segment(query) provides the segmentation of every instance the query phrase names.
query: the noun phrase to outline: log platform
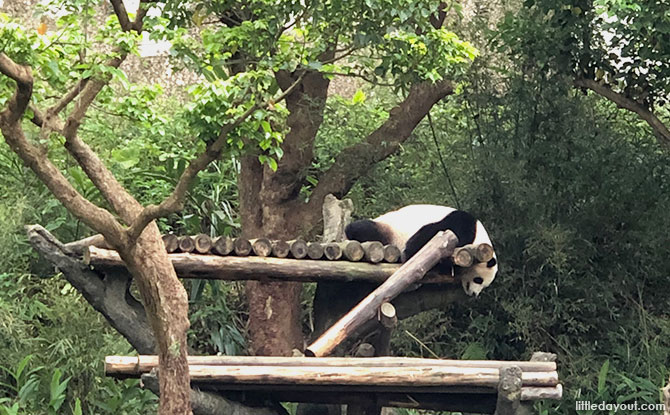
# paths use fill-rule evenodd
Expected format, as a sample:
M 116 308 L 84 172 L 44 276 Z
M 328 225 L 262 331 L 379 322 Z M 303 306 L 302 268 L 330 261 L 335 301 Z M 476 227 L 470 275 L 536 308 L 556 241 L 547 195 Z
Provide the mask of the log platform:
M 446 410 L 453 408 L 453 402 L 458 401 L 463 409 L 463 402 L 478 403 L 480 412 L 492 413 L 496 406 L 502 374 L 511 367 L 521 380 L 519 401 L 531 401 L 541 399 L 562 399 L 562 386 L 559 382 L 555 362 L 525 361 L 477 361 L 390 357 L 356 358 L 213 356 L 189 356 L 189 371 L 192 383 L 200 388 L 223 391 L 239 391 L 270 396 L 281 401 L 310 402 L 358 403 L 373 400 L 383 406 L 416 407 Z M 138 378 L 158 369 L 158 356 L 137 356 L 108 356 L 105 361 L 105 375 L 119 378 Z
M 381 284 L 400 268 L 400 251 L 397 247 L 373 242 L 360 243 L 356 241 L 346 241 L 335 243 L 306 242 L 301 240 L 284 241 L 261 238 L 250 240 L 242 238 L 219 237 L 212 239 L 208 235 L 182 236 L 167 234 L 162 237 L 166 249 L 178 275 L 183 278 L 232 280 L 257 280 L 315 282 L 331 281 L 344 282 L 369 282 Z M 105 246 L 88 245 L 82 248 L 85 263 L 101 271 L 124 268 L 125 265 L 116 252 Z M 455 248 L 451 259 L 458 265 L 467 266 L 490 259 L 485 254 L 494 252 L 489 244 L 479 244 Z M 459 284 L 453 276 L 428 271 L 421 284 Z

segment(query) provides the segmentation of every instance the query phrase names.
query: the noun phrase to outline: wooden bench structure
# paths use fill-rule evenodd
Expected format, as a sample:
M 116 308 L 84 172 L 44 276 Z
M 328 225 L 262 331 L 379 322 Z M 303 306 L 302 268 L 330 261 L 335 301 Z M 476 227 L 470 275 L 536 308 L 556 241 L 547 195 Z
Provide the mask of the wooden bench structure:
M 308 357 L 191 356 L 188 360 L 192 383 L 202 389 L 238 394 L 241 400 L 249 393 L 280 401 L 346 403 L 369 407 L 390 406 L 515 415 L 525 402 L 541 399 L 561 399 L 562 393 L 554 361 L 546 361 L 546 354 L 529 361 L 467 361 L 393 357 L 355 358 L 324 358 L 339 344 L 367 322 L 395 312 L 389 302 L 412 284 L 458 283 L 452 276 L 424 274 L 443 258 L 450 257 L 457 264 L 465 266 L 489 260 L 494 251 L 487 245 L 456 248 L 457 238 L 449 231 L 439 233 L 410 260 L 399 266 L 396 248 L 350 241 L 318 246 L 300 241 L 273 241 L 263 238 L 251 241 L 225 238 L 211 239 L 200 236 L 184 238 L 165 236 L 164 241 L 178 275 L 185 278 L 240 279 L 262 279 L 288 281 L 364 281 L 382 283 L 379 287 L 317 339 L 305 352 Z M 106 374 L 115 377 L 138 377 L 155 375 L 158 363 L 156 356 L 108 356 L 105 365 Z M 84 251 L 85 263 L 102 271 L 124 267 L 123 262 L 114 251 L 89 245 Z

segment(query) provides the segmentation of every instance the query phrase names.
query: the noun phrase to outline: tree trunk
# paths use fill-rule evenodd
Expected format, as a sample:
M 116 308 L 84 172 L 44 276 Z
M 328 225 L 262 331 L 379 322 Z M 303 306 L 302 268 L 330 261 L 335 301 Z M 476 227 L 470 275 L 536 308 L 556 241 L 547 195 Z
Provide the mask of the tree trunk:
M 155 336 L 160 363 L 160 371 L 159 378 L 161 395 L 159 413 L 164 414 L 190 414 L 190 385 L 188 373 L 186 334 L 189 327 L 187 294 L 177 276 L 165 250 L 157 225 L 153 221 L 144 231 L 136 243 L 129 247 L 124 247 L 119 253 L 135 278 Z
M 303 226 L 301 220 L 306 204 L 299 199 L 299 193 L 304 181 L 305 167 L 310 165 L 313 153 L 314 138 L 322 121 L 329 81 L 317 72 L 305 74 L 300 86 L 285 99 L 290 113 L 287 123 L 290 130 L 282 145 L 284 153 L 275 172 L 261 165 L 255 155 L 242 157 L 238 185 L 240 197 L 240 209 L 244 238 L 266 237 L 272 239 L 292 239 L 310 232 L 313 225 Z M 260 355 L 290 355 L 294 348 L 302 350 L 303 342 L 300 320 L 300 303 L 301 283 L 273 283 L 250 281 L 245 285 L 249 308 L 249 332 L 254 353 Z M 280 72 L 275 75 L 279 84 L 285 90 L 296 80 L 294 74 Z

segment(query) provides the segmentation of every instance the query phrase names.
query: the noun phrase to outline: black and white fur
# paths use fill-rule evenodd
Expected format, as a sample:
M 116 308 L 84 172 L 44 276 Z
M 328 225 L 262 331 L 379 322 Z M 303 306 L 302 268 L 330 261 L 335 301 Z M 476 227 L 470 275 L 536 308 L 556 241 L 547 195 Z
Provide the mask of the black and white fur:
M 469 244 L 487 243 L 493 245 L 483 225 L 467 212 L 444 206 L 419 204 L 421 205 L 410 205 L 382 215 L 372 220 L 360 220 L 352 223 L 346 227 L 345 232 L 348 239 L 362 242 L 371 241 L 378 241 L 384 244 L 391 244 L 396 246 L 401 250 L 403 262 L 410 258 L 420 250 L 437 232 L 449 229 L 455 233 L 459 240 L 458 246 L 463 246 Z M 498 270 L 496 254 L 488 263 L 478 263 L 470 267 L 464 268 L 453 265 L 451 259 L 440 262 L 436 267 L 440 273 L 459 276 L 466 294 L 478 296 L 481 291 L 492 283 Z

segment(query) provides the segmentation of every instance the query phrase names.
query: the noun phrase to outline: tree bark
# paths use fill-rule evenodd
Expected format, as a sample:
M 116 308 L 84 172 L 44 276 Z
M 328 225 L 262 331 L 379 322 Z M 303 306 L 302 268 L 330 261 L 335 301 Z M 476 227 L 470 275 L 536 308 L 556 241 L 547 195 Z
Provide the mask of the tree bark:
M 311 229 L 302 225 L 301 212 L 306 206 L 297 198 L 304 179 L 305 169 L 311 163 L 314 139 L 322 121 L 329 81 L 317 72 L 307 72 L 300 85 L 286 97 L 286 105 L 290 112 L 287 122 L 290 131 L 285 138 L 282 147 L 284 154 L 280 160 L 276 171 L 260 165 L 256 156 L 247 156 L 241 159 L 241 172 L 239 178 L 240 207 L 243 230 L 243 236 L 248 238 L 265 237 L 272 239 L 293 239 L 304 234 Z M 274 283 L 250 281 L 246 285 L 246 293 L 249 304 L 249 332 L 254 353 L 262 355 L 290 355 L 293 349 L 302 349 L 303 342 L 300 321 L 300 301 L 301 285 L 294 283 Z M 276 79 L 284 91 L 297 79 L 296 75 L 284 71 L 276 74 Z

